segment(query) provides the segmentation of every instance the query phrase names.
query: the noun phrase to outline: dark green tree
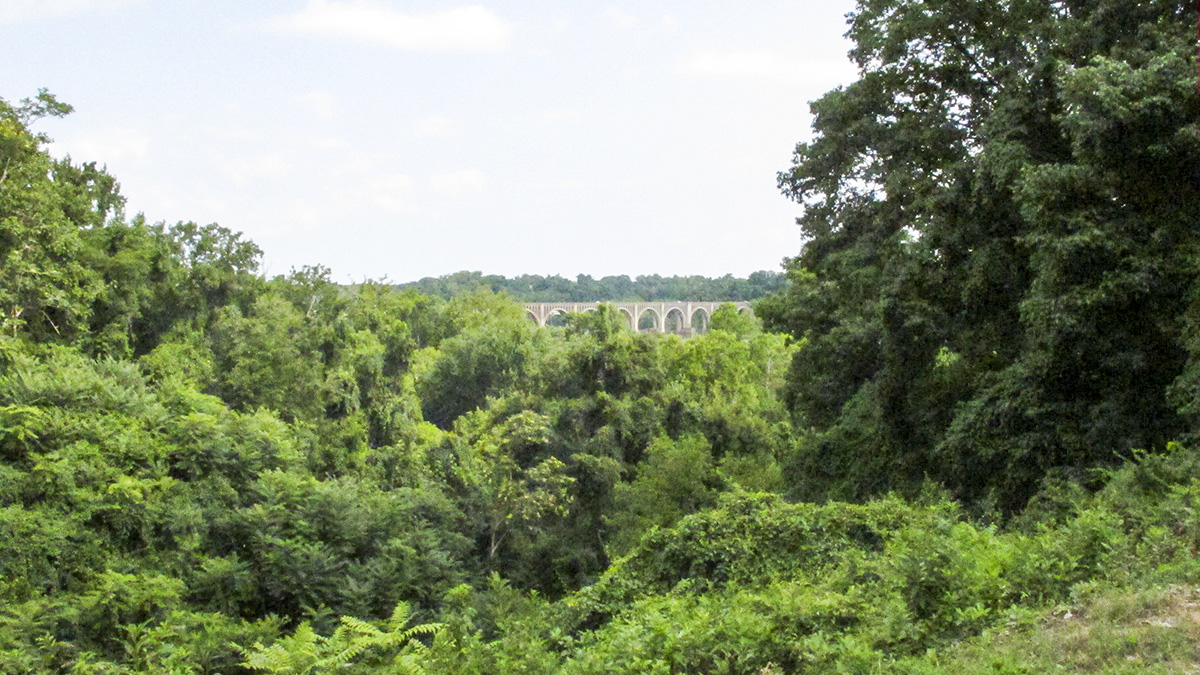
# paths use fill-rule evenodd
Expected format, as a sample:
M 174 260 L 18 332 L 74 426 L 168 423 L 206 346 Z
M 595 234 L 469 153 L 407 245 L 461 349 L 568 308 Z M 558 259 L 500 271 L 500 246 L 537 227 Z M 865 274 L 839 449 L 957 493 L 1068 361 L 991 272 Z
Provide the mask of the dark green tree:
M 1105 464 L 1130 447 L 1160 448 L 1186 426 L 1166 394 L 1188 360 L 1185 320 L 1196 287 L 1200 164 L 1193 5 L 1181 2 L 1035 2 L 864 0 L 850 20 L 860 78 L 813 103 L 815 140 L 798 146 L 793 167 L 779 176 L 782 190 L 803 205 L 804 251 L 788 263 L 791 288 L 758 308 L 770 327 L 808 338 L 793 363 L 788 398 L 797 422 L 818 432 L 807 445 L 803 493 L 859 496 L 892 488 L 913 489 L 928 476 L 971 498 L 992 494 L 1010 509 L 1020 504 L 1046 472 Z

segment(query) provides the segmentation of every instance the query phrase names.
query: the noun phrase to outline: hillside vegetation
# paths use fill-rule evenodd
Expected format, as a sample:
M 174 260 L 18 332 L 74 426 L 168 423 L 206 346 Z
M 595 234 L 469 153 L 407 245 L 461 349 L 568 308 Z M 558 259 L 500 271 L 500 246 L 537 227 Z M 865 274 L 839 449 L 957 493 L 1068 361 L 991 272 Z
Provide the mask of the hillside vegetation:
M 787 263 L 787 282 L 755 305 L 760 321 L 727 306 L 713 313 L 710 333 L 693 338 L 631 332 L 612 308 L 569 317 L 566 327 L 536 328 L 511 296 L 478 287 L 441 298 L 379 282 L 339 287 L 319 265 L 265 279 L 256 245 L 218 225 L 152 223 L 126 213 L 116 179 L 100 165 L 50 157 L 37 121 L 72 111 L 48 92 L 0 107 L 0 673 L 39 673 L 463 673 L 1174 673 L 1195 672 L 1200 612 L 1200 139 L 1193 6 L 1182 2 L 861 1 L 850 26 L 862 77 L 814 102 L 815 131 L 779 182 L 802 206 L 806 247 Z

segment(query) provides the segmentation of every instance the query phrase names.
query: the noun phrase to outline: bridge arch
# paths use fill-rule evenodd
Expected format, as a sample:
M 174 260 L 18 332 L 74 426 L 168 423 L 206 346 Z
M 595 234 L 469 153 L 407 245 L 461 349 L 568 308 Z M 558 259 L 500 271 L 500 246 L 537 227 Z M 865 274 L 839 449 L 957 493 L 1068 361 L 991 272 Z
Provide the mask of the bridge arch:
M 559 324 L 563 321 L 561 315 L 594 311 L 602 304 L 610 306 L 620 313 L 627 325 L 632 329 L 642 331 L 666 332 L 667 316 L 671 318 L 671 329 L 685 336 L 706 333 L 711 326 L 711 317 L 715 310 L 723 304 L 733 304 L 740 313 L 752 313 L 750 302 L 740 301 L 729 303 L 723 301 L 689 301 L 568 302 L 524 303 L 525 313 L 540 327 Z
M 562 327 L 566 325 L 567 321 L 567 311 L 560 308 L 553 308 L 545 315 L 544 325 L 552 327 Z
M 663 322 L 662 332 L 667 333 L 672 333 L 681 335 L 685 333 L 688 325 L 688 322 L 683 310 L 678 307 L 671 307 L 667 311 L 664 317 Z
M 662 328 L 662 318 L 659 312 L 653 307 L 645 307 L 639 314 L 637 320 L 637 330 L 642 331 L 657 332 L 661 332 Z
M 631 330 L 636 330 L 636 319 L 633 315 L 632 311 L 624 307 L 620 307 L 616 309 L 620 315 L 624 318 L 627 328 Z

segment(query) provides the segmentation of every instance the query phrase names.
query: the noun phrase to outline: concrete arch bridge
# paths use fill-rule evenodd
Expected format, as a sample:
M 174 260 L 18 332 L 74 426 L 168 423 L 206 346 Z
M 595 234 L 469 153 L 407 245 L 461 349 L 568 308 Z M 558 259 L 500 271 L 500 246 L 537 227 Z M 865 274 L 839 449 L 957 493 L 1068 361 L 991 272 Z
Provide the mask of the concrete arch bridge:
M 594 311 L 601 305 L 610 305 L 623 317 L 630 328 L 641 332 L 674 333 L 685 336 L 707 333 L 713 312 L 723 304 L 732 304 L 741 313 L 752 313 L 750 302 L 706 301 L 662 301 L 658 302 L 591 302 L 525 303 L 524 308 L 528 317 L 540 327 L 557 324 L 569 313 L 580 313 Z

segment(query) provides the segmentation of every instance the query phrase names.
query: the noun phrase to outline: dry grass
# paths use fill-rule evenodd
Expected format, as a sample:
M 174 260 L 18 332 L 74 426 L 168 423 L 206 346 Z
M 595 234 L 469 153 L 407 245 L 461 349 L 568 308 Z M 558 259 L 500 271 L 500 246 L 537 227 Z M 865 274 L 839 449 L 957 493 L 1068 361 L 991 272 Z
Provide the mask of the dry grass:
M 1109 589 L 1092 593 L 1071 607 L 1058 610 L 1035 625 L 986 635 L 942 653 L 899 665 L 899 672 L 914 673 L 968 675 L 978 673 L 1002 674 L 1077 673 L 1104 675 L 1163 674 L 1200 674 L 1200 586 L 1176 586 L 1141 589 Z

